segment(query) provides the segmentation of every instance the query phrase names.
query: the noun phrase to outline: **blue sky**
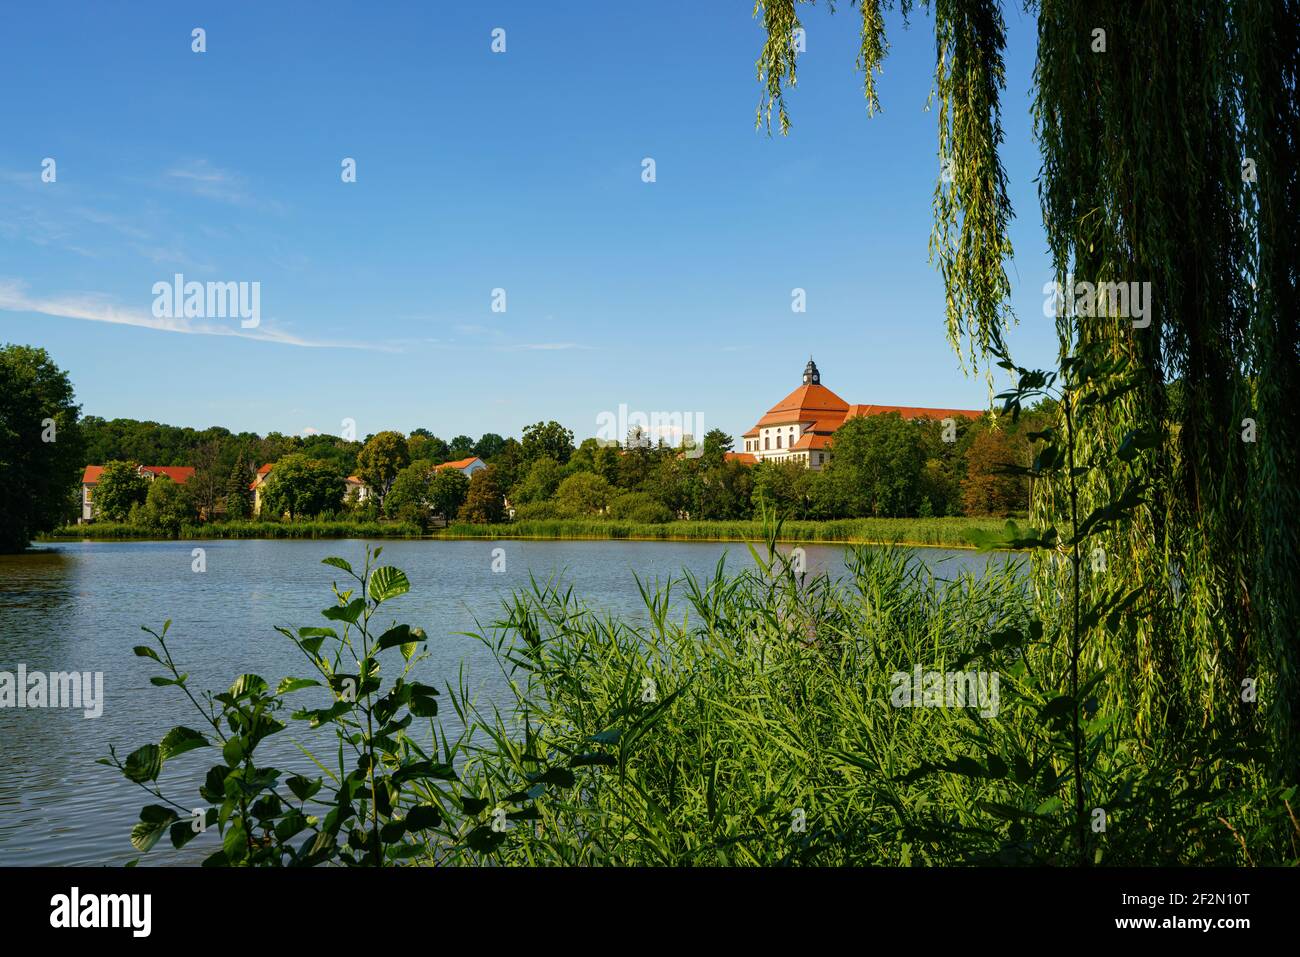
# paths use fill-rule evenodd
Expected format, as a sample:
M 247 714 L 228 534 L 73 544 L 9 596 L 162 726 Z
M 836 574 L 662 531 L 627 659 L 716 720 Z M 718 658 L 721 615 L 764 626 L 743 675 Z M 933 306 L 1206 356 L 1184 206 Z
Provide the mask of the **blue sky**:
M 86 413 L 263 432 L 339 431 L 343 418 L 356 420 L 358 434 L 423 426 L 440 435 L 518 434 L 525 424 L 555 417 L 582 437 L 595 434 L 598 414 L 619 409 L 698 413 L 706 424 L 738 435 L 795 385 L 811 352 L 827 385 L 849 402 L 979 408 L 988 404 L 983 378 L 963 375 L 944 335 L 942 282 L 927 258 L 936 175 L 936 111 L 925 111 L 935 65 L 932 23 L 919 11 L 908 31 L 890 17 L 891 50 L 879 88 L 884 112 L 868 119 L 855 63 L 856 10 L 802 7 L 807 36 L 788 138 L 754 131 L 761 26 L 748 3 L 664 0 L 650 8 L 607 3 L 91 3 L 13 6 L 0 41 L 0 198 L 0 340 L 43 345 L 71 375 Z M 1050 364 L 1056 344 L 1040 288 L 1050 277 L 1034 182 L 1039 164 L 1029 114 L 1035 26 L 1015 3 L 1006 9 L 1009 34 L 1005 156 L 1016 211 L 1012 348 L 1022 365 Z M 154 282 L 185 280 L 260 282 L 261 326 L 246 330 L 230 318 L 188 322 L 219 334 L 161 331 L 151 312 Z M 191 52 L 192 28 L 207 30 L 207 53 Z M 791 312 L 792 288 L 807 290 L 807 313 Z M 356 159 L 357 183 L 340 181 L 343 157 Z M 491 30 L 506 30 L 506 53 L 491 52 Z M 56 160 L 57 182 L 41 182 L 43 158 Z M 642 158 L 654 158 L 657 182 L 642 182 Z M 491 311 L 493 288 L 506 290 L 506 313 Z

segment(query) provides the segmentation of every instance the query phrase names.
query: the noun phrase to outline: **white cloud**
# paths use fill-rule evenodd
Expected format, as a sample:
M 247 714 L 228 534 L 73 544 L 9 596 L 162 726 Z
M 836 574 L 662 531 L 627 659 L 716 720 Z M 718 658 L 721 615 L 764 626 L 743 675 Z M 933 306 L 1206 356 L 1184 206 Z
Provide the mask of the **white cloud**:
M 229 336 L 301 347 L 354 349 L 380 351 L 395 351 L 391 346 L 340 341 L 312 340 L 263 326 L 252 329 L 243 328 L 233 321 L 223 324 L 180 318 L 155 317 L 151 313 L 115 305 L 108 296 L 98 293 L 79 293 L 48 297 L 35 297 L 28 295 L 23 284 L 12 281 L 0 281 L 0 311 L 27 312 L 57 317 L 132 326 L 180 334 Z

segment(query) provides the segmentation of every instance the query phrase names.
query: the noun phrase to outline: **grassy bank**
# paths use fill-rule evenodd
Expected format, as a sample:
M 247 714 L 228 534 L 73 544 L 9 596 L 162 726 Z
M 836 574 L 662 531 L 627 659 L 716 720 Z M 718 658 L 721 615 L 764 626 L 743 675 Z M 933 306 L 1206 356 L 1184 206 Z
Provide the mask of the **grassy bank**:
M 453 524 L 440 534 L 445 538 L 604 539 L 695 541 L 760 541 L 764 540 L 763 525 L 758 521 L 682 521 L 660 524 L 649 524 L 597 519 L 559 519 L 555 520 L 524 520 L 506 524 L 487 525 Z M 790 521 L 782 525 L 779 540 L 785 542 L 804 542 L 923 545 L 955 547 L 972 547 L 972 531 L 1001 531 L 1006 523 L 1002 518 L 876 518 L 824 521 Z
M 567 540 L 750 541 L 763 541 L 763 527 L 760 521 L 683 521 L 655 524 L 598 519 L 549 519 L 485 525 L 457 523 L 424 537 L 447 538 Z M 328 521 L 284 522 L 258 522 L 250 521 L 183 525 L 178 536 L 147 526 L 107 523 L 62 526 L 41 540 L 135 540 L 169 538 L 191 539 L 422 538 L 420 528 L 413 523 Z M 865 519 L 785 522 L 780 531 L 780 542 L 821 543 L 892 544 L 951 547 L 972 547 L 972 531 L 1000 531 L 1006 523 L 1000 518 Z
M 419 538 L 421 529 L 412 523 L 325 521 L 281 522 L 264 522 L 248 521 L 182 525 L 178 535 L 160 529 L 128 524 L 102 523 L 63 526 L 42 537 L 42 541 L 90 540 L 195 539 L 319 539 L 342 538 Z

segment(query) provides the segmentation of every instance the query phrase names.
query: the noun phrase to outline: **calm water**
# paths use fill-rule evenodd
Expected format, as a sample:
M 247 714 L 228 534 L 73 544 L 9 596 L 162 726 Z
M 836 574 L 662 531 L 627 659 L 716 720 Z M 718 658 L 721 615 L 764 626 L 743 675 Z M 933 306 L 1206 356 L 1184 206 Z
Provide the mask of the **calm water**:
M 238 673 L 257 672 L 273 685 L 283 676 L 308 674 L 298 651 L 272 626 L 326 624 L 318 612 L 333 603 L 329 584 L 338 573 L 320 561 L 337 554 L 359 566 L 365 544 L 359 541 L 211 541 L 58 544 L 21 556 L 0 556 L 0 671 L 100 672 L 105 676 L 103 714 L 87 720 L 79 710 L 0 709 L 0 865 L 121 864 L 137 855 L 127 838 L 142 806 L 157 801 L 111 768 L 95 764 L 114 744 L 121 758 L 145 743 L 155 742 L 174 724 L 205 727 L 178 690 L 149 685 L 159 666 L 132 654 L 132 646 L 151 640 L 139 630 L 144 623 L 157 629 L 170 617 L 169 647 L 194 689 L 224 690 Z M 687 569 L 707 577 L 725 550 L 730 568 L 752 565 L 744 544 L 634 542 L 383 542 L 382 563 L 402 567 L 412 581 L 412 592 L 387 606 L 398 619 L 427 630 L 430 654 L 416 677 L 441 687 L 463 668 L 481 704 L 507 700 L 496 663 L 480 644 L 462 633 L 490 625 L 510 591 L 527 586 L 530 573 L 542 578 L 558 574 L 591 604 L 618 614 L 638 614 L 642 608 L 634 577 L 663 580 Z M 197 783 L 216 752 L 201 750 L 169 762 L 161 780 L 166 796 L 198 807 Z M 290 736 L 310 746 L 314 741 L 294 723 L 259 748 L 263 761 L 297 769 L 303 761 Z M 178 853 L 166 837 L 140 863 L 196 863 L 216 848 L 215 834 L 199 838 Z M 942 576 L 1006 558 L 927 548 L 917 553 Z M 842 569 L 843 549 L 837 546 L 808 547 L 809 571 Z M 206 573 L 192 572 L 191 549 L 206 549 Z M 493 548 L 505 549 L 504 573 L 491 571 Z

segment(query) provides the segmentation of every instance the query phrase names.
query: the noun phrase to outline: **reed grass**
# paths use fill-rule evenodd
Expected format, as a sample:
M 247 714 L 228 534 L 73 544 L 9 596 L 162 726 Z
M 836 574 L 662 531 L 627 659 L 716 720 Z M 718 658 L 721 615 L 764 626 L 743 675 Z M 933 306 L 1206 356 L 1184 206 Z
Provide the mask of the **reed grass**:
M 764 524 L 760 521 L 678 521 L 660 524 L 638 523 L 604 519 L 540 519 L 516 521 L 506 524 L 480 525 L 453 523 L 440 534 L 448 538 L 605 539 L 691 541 L 764 541 Z M 953 547 L 973 547 L 972 533 L 1002 531 L 1005 521 L 997 518 L 873 518 L 818 521 L 791 521 L 783 524 L 780 539 L 785 542 L 824 543 L 890 544 Z
M 905 549 L 853 549 L 842 577 L 800 575 L 774 548 L 752 568 L 731 573 L 721 560 L 712 576 L 641 585 L 644 607 L 639 615 L 613 617 L 590 608 L 560 581 L 536 581 L 509 602 L 502 618 L 475 634 L 494 653 L 514 692 L 513 708 L 486 713 L 462 687 L 449 689 L 455 710 L 472 729 L 461 774 L 466 790 L 492 804 L 535 794 L 530 818 L 513 821 L 490 856 L 464 845 L 437 848 L 440 863 L 530 865 L 921 865 L 1078 863 L 1067 756 L 1041 752 L 1044 694 L 1033 676 L 1038 661 L 1015 649 L 991 649 L 984 641 L 1004 629 L 1024 629 L 1034 613 L 1022 559 L 941 580 Z M 1295 864 L 1300 830 L 1294 823 L 1295 793 L 1268 784 L 1266 755 L 1231 742 L 1190 741 L 1145 749 L 1121 714 L 1092 714 L 1086 727 L 1101 745 L 1088 772 L 1091 800 L 1108 814 L 1108 827 L 1089 836 L 1098 864 Z M 893 706 L 895 675 L 981 668 L 1001 675 L 996 715 L 971 708 Z

